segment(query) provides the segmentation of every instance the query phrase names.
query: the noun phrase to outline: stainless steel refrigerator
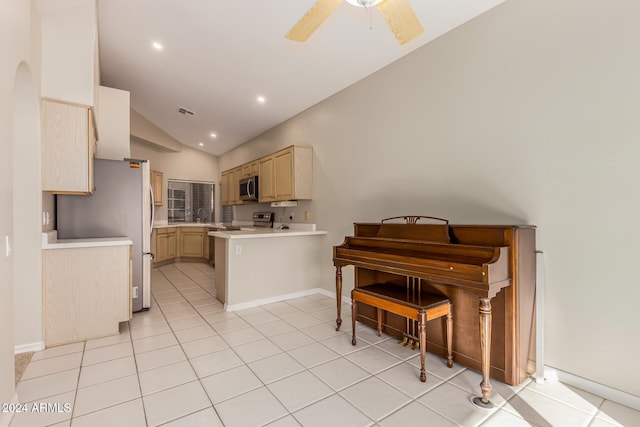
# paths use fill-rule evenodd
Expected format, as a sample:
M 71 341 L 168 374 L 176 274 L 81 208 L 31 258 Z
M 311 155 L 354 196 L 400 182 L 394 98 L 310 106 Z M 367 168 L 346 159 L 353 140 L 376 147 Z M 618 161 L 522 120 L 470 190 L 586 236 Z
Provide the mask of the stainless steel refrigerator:
M 95 160 L 94 177 L 95 191 L 90 195 L 58 195 L 56 199 L 56 224 L 59 239 L 114 237 L 126 236 L 133 242 L 132 253 L 133 311 L 139 311 L 150 307 L 150 283 L 151 263 L 150 242 L 153 220 L 153 197 L 151 188 L 149 163 L 145 160 L 99 160 Z

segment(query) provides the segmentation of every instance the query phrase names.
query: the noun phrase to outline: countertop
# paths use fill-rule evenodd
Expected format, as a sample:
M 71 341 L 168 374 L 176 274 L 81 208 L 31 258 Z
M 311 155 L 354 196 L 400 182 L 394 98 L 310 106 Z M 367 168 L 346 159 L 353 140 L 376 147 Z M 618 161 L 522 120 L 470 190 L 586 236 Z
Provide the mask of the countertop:
M 233 221 L 232 227 L 240 227 L 240 230 L 236 229 L 226 230 L 224 224 L 220 223 L 171 223 L 161 222 L 153 224 L 155 229 L 174 227 L 198 227 L 215 228 L 216 230 L 207 232 L 209 236 L 227 239 L 243 239 L 273 237 L 291 237 L 300 236 L 323 235 L 328 233 L 325 231 L 316 231 L 316 224 L 308 223 L 294 223 L 288 224 L 289 229 L 284 229 L 278 228 L 282 225 L 279 223 L 274 224 L 275 228 L 258 228 L 254 227 L 252 222 L 244 221 Z
M 322 235 L 327 235 L 326 231 L 309 230 L 301 229 L 279 229 L 267 228 L 265 229 L 242 230 L 232 231 L 214 231 L 208 232 L 208 235 L 225 239 L 241 239 L 264 238 L 287 237 Z
M 198 227 L 217 228 L 221 227 L 219 224 L 211 223 L 161 223 L 157 223 L 152 227 L 155 229 L 163 228 L 178 227 Z
M 134 243 L 127 237 L 97 238 L 73 239 L 58 239 L 56 230 L 42 233 L 42 249 L 54 249 L 71 248 L 94 247 L 131 245 Z

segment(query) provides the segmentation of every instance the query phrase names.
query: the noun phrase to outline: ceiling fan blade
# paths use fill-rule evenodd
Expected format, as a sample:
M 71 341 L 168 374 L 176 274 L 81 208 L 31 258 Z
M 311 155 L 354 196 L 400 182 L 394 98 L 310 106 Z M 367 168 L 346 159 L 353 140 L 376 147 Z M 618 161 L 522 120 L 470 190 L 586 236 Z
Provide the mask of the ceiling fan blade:
M 389 27 L 396 37 L 400 44 L 404 44 L 416 37 L 424 32 L 423 28 L 409 3 L 409 0 L 385 0 L 376 5 L 384 17 Z
M 314 5 L 294 26 L 285 36 L 285 38 L 295 41 L 302 42 L 306 41 L 311 35 L 342 2 L 344 0 L 318 0 Z

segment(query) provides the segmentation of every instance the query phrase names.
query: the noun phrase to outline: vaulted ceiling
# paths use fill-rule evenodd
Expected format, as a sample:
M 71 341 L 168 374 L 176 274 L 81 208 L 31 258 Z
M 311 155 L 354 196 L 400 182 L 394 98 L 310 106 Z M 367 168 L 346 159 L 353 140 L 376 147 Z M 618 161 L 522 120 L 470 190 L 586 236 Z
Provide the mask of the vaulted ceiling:
M 220 155 L 286 120 L 504 1 L 500 0 L 409 0 L 425 32 L 403 46 L 398 43 L 377 8 L 359 8 L 343 2 L 305 43 L 285 39 L 284 35 L 316 3 L 312 0 L 97 0 L 102 85 L 131 91 L 131 107 L 180 142 L 214 155 Z M 159 43 L 163 49 L 155 49 L 152 43 Z

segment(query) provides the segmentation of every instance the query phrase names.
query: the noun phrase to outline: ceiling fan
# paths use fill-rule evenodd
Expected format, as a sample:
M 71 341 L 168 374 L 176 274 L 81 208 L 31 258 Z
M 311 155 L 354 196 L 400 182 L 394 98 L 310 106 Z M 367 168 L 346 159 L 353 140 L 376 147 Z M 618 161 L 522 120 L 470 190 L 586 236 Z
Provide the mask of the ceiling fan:
M 365 7 L 376 6 L 381 13 L 400 44 L 405 44 L 417 36 L 423 33 L 424 30 L 410 5 L 408 0 L 344 0 L 349 3 L 356 6 Z M 286 38 L 294 41 L 303 42 L 307 40 L 311 35 L 343 1 L 343 0 L 317 0 L 310 10 L 303 16 L 285 36 Z

